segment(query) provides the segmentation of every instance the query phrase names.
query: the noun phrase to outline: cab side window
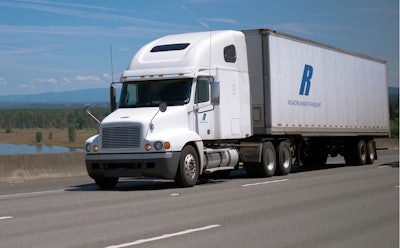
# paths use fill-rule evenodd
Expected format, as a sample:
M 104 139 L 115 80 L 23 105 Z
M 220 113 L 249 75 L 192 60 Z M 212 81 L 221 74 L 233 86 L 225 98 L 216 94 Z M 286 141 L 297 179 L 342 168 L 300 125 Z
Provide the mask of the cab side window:
M 224 58 L 225 62 L 230 63 L 235 63 L 236 61 L 236 50 L 234 45 L 229 45 L 224 48 Z
M 210 99 L 210 93 L 209 85 L 210 87 L 210 82 L 208 78 L 198 78 L 197 82 L 195 98 L 195 103 L 198 104 L 196 103 L 208 102 Z

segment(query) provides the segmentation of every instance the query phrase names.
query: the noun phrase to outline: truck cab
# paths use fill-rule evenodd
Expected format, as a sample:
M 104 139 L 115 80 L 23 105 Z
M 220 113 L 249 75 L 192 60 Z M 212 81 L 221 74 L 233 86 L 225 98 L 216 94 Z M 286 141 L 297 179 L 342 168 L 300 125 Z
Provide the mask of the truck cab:
M 163 37 L 148 44 L 138 51 L 121 77 L 122 88 L 118 108 L 101 122 L 98 134 L 86 140 L 86 165 L 88 173 L 102 189 L 114 187 L 120 177 L 135 177 L 140 176 L 173 179 L 181 186 L 192 186 L 197 182 L 198 176 L 206 172 L 234 169 L 239 160 L 237 151 L 234 147 L 217 145 L 222 140 L 242 139 L 251 136 L 249 80 L 245 39 L 243 32 L 233 31 L 213 31 Z

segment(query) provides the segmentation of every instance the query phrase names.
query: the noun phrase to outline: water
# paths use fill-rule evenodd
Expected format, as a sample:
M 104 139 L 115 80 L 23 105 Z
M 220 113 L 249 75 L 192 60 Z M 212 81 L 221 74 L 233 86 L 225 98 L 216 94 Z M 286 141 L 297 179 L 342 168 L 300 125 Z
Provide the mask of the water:
M 76 152 L 83 152 L 84 150 L 80 148 L 72 148 L 59 146 L 41 145 L 20 145 L 10 144 L 0 143 L 0 155 L 4 155 L 23 154 L 29 154 L 50 153 L 55 153 Z

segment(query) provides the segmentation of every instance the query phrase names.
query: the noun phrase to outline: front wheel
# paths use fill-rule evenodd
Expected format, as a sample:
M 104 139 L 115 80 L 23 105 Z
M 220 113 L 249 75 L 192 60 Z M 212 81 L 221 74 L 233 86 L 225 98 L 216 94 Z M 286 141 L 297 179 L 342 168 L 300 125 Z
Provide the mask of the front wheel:
M 114 188 L 114 187 L 118 182 L 119 178 L 117 177 L 99 177 L 101 178 L 96 178 L 94 179 L 97 185 L 102 189 L 110 189 Z
M 189 145 L 184 147 L 181 153 L 180 161 L 179 163 L 178 170 L 175 177 L 175 181 L 179 186 L 184 187 L 193 187 L 197 182 L 199 175 L 199 160 L 198 155 L 196 150 L 193 146 Z

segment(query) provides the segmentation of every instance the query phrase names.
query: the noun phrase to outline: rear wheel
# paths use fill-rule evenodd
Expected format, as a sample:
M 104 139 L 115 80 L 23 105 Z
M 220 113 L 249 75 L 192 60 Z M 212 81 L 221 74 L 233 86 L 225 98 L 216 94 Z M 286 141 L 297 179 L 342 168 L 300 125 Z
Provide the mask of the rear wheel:
M 184 147 L 181 154 L 180 161 L 177 173 L 175 177 L 175 181 L 179 186 L 184 187 L 190 187 L 194 186 L 197 182 L 199 175 L 199 162 L 198 155 L 196 150 L 193 146 L 189 145 Z
M 365 165 L 367 160 L 367 147 L 365 141 L 361 139 L 357 142 L 355 151 L 354 152 L 354 161 L 359 165 Z
M 367 151 L 366 164 L 373 164 L 376 156 L 376 152 L 375 143 L 373 140 L 369 140 L 366 145 Z
M 345 145 L 344 152 L 344 157 L 347 165 L 365 165 L 367 161 L 367 146 L 364 140 L 360 139 L 355 141 L 351 141 Z
M 271 177 L 275 174 L 276 168 L 276 152 L 274 146 L 271 142 L 267 142 L 263 144 L 262 153 L 262 160 L 261 165 L 256 167 L 257 169 L 257 174 L 262 177 Z
M 288 142 L 284 141 L 279 144 L 277 152 L 277 159 L 278 161 L 277 170 L 280 175 L 286 175 L 290 173 L 292 165 L 292 156 L 291 152 L 290 145 Z

